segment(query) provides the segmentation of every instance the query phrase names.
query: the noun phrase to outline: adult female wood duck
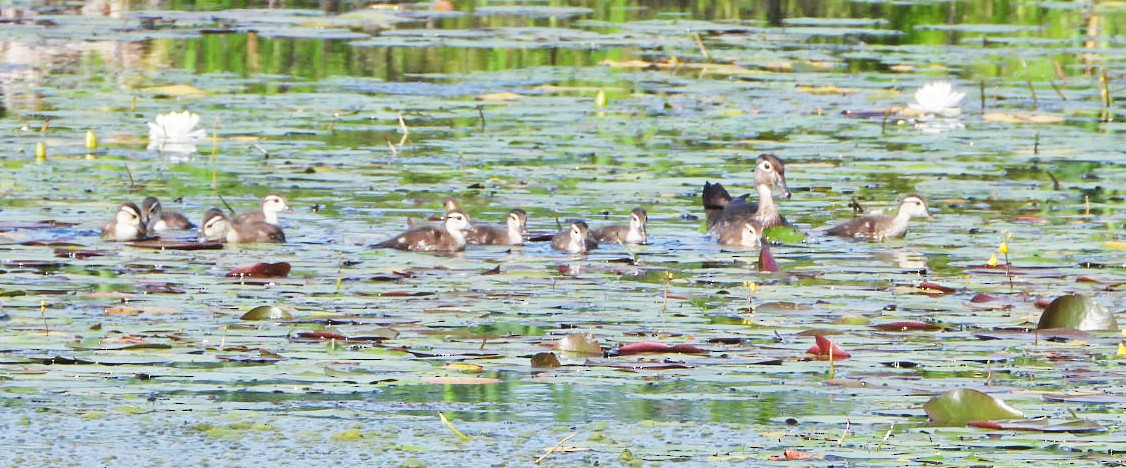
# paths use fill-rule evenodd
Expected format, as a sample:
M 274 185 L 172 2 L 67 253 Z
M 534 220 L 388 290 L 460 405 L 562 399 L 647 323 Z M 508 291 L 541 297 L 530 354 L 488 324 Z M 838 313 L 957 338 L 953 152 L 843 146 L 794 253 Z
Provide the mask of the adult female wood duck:
M 204 215 L 200 226 L 199 241 L 203 242 L 252 243 L 285 243 L 286 239 L 283 231 L 279 226 L 260 221 L 251 221 L 241 222 L 237 219 L 233 221 L 223 212 L 216 208 L 211 208 Z
M 750 221 L 755 227 L 760 236 L 768 228 L 786 224 L 785 220 L 778 211 L 772 196 L 772 189 L 776 189 L 787 198 L 792 195 L 786 184 L 784 163 L 774 155 L 764 154 L 758 157 L 754 173 L 754 182 L 758 198 L 758 203 L 747 203 L 748 194 L 734 199 L 720 183 L 712 184 L 706 182 L 703 190 L 702 199 L 707 219 L 708 232 L 718 238 L 726 231 L 739 232 L 745 222 Z
M 626 244 L 644 244 L 647 240 L 647 232 L 646 228 L 647 220 L 647 211 L 639 207 L 631 211 L 629 225 L 615 225 L 605 226 L 597 229 L 592 232 L 592 236 L 596 241 L 603 242 L 612 242 Z
M 191 229 L 195 227 L 185 216 L 177 212 L 164 211 L 160 202 L 155 197 L 149 196 L 144 199 L 142 203 L 141 208 L 146 220 L 146 229 L 150 232 L 178 229 Z
M 466 243 L 466 232 L 472 227 L 470 218 L 468 214 L 458 209 L 447 213 L 442 226 L 425 226 L 413 228 L 392 238 L 374 245 L 377 248 L 391 248 L 414 251 L 457 251 L 464 250 Z
M 931 218 L 926 200 L 919 195 L 907 195 L 900 200 L 896 216 L 892 216 L 879 212 L 868 214 L 830 228 L 825 232 L 830 235 L 852 238 L 863 238 L 880 242 L 889 237 L 894 238 L 904 237 L 907 231 L 910 218 L 917 216 Z
M 147 233 L 142 212 L 134 203 L 124 203 L 118 209 L 113 220 L 111 220 L 105 224 L 102 230 L 102 237 L 118 241 L 131 241 L 145 238 Z
M 527 214 L 523 209 L 513 209 L 507 215 L 504 226 L 478 225 L 474 226 L 467 232 L 466 239 L 468 244 L 481 245 L 520 245 L 525 241 Z
M 588 225 L 583 220 L 573 220 L 569 227 L 552 237 L 552 247 L 560 251 L 567 253 L 583 253 L 598 247 L 598 242 L 591 238 Z

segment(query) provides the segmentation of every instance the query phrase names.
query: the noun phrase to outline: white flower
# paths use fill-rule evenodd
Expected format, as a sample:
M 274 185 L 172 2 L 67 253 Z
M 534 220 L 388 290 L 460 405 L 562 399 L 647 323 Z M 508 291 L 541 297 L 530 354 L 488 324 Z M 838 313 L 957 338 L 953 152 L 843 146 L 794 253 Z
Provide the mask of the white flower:
M 155 123 L 148 122 L 150 143 L 147 149 L 168 152 L 191 153 L 196 151 L 195 142 L 207 137 L 205 130 L 195 128 L 201 119 L 199 115 L 188 111 L 174 112 L 163 115 L 157 115 Z
M 957 116 L 961 111 L 958 107 L 959 102 L 965 97 L 965 93 L 953 91 L 951 83 L 944 81 L 927 83 L 917 90 L 914 95 L 916 103 L 910 103 L 908 107 L 925 115 L 930 114 L 948 117 Z

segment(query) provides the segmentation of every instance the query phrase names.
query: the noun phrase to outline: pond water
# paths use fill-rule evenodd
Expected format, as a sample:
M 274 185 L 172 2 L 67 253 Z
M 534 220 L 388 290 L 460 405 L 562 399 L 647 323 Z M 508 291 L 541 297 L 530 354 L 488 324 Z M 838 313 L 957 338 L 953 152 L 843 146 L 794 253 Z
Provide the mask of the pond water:
M 51 2 L 8 0 L 0 15 L 0 319 L 1 447 L 11 465 L 238 465 L 323 460 L 418 466 L 528 465 L 558 443 L 543 465 L 761 463 L 789 448 L 812 454 L 816 464 L 1010 464 L 1026 460 L 1114 465 L 1126 450 L 1126 388 L 1117 332 L 1049 340 L 1027 333 L 1039 319 L 1036 301 L 1074 292 L 1087 295 L 1114 312 L 1126 309 L 1124 241 L 1126 161 L 1126 5 L 1120 2 L 916 1 L 468 2 L 380 5 L 345 2 Z M 477 222 L 499 223 L 512 207 L 527 210 L 531 231 L 554 232 L 569 217 L 599 225 L 624 221 L 635 205 L 648 209 L 650 245 L 604 247 L 583 257 L 558 254 L 542 241 L 519 247 L 475 247 L 448 256 L 368 248 L 441 210 L 445 197 L 456 197 Z M 151 250 L 98 238 L 119 204 L 152 195 L 196 221 L 212 206 L 247 210 L 275 191 L 286 195 L 297 213 L 283 216 L 285 245 L 229 245 L 221 250 Z M 792 199 L 777 199 L 781 212 L 810 238 L 771 246 L 782 272 L 758 271 L 759 250 L 723 250 L 704 234 L 700 190 L 705 181 L 721 181 L 735 193 L 751 192 L 755 157 L 770 152 L 784 160 Z M 984 390 L 1034 417 L 1087 419 L 1103 427 L 1094 433 L 1028 432 L 928 426 L 922 403 L 954 387 Z M 927 197 L 934 219 L 914 221 L 906 238 L 870 243 L 825 237 L 820 229 L 854 217 L 850 203 L 885 210 L 909 192 Z M 533 368 L 530 359 L 574 333 L 590 333 L 608 352 L 641 341 L 694 345 L 705 353 L 582 357 L 559 352 L 561 368 Z M 146 122 L 180 109 L 198 113 L 209 136 L 189 155 L 149 151 Z M 918 124 L 905 108 L 919 86 L 941 79 L 965 93 L 960 117 Z M 269 280 L 227 278 L 228 270 L 257 262 L 289 262 L 289 277 Z M 811 330 L 821 330 L 853 356 L 833 364 L 810 359 Z M 245 311 L 277 304 L 293 317 L 275 321 L 240 320 Z M 939 331 L 887 332 L 871 326 L 900 321 L 934 322 Z M 1010 272 L 986 264 L 1006 241 Z M 84 145 L 88 130 L 100 140 L 93 151 Z M 161 235 L 166 239 L 195 239 L 186 231 Z

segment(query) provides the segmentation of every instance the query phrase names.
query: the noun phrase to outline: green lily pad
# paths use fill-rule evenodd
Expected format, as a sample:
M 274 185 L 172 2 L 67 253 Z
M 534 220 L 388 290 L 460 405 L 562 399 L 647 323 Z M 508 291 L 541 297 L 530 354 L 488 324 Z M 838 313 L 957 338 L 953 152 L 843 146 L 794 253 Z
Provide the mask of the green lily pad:
M 768 240 L 773 242 L 790 243 L 798 243 L 802 242 L 806 239 L 806 235 L 796 228 L 792 226 L 776 226 L 764 230 L 763 236 Z
M 977 390 L 963 388 L 954 390 L 938 395 L 924 404 L 924 409 L 934 425 L 945 426 L 963 426 L 970 421 L 983 421 L 1005 419 L 1016 419 L 1024 417 L 1023 413 L 1002 401 Z
M 1115 316 L 1091 298 L 1078 295 L 1065 295 L 1054 300 L 1042 314 L 1036 329 L 1069 328 L 1085 331 L 1118 331 L 1119 329 Z
M 250 310 L 240 317 L 241 320 L 255 321 L 260 320 L 288 320 L 293 318 L 292 314 L 286 310 L 276 306 L 259 306 Z

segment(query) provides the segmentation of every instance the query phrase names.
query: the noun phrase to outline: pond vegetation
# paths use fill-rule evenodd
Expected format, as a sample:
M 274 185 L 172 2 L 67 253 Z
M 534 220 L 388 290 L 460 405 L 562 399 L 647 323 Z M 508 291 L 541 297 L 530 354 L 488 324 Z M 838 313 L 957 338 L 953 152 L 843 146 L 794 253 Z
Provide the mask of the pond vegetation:
M 0 11 L 0 320 L 2 440 L 11 465 L 241 464 L 323 460 L 412 466 L 566 464 L 767 464 L 771 456 L 817 464 L 1116 464 L 1126 451 L 1124 346 L 1114 315 L 1126 308 L 1125 196 L 1126 7 L 1121 2 L 919 1 L 512 1 L 374 5 L 350 2 L 12 1 Z M 501 224 L 512 208 L 524 209 L 532 234 L 550 235 L 579 217 L 594 227 L 626 222 L 635 206 L 648 213 L 648 245 L 605 244 L 586 255 L 561 254 L 543 240 L 519 246 L 473 246 L 451 255 L 369 248 L 442 212 L 445 198 L 454 197 L 475 222 Z M 162 231 L 160 241 L 103 241 L 99 230 L 122 204 L 153 196 L 198 224 L 208 207 L 252 210 L 269 193 L 283 193 L 296 212 L 282 217 L 284 244 L 195 245 L 195 231 Z M 705 182 L 721 182 L 735 195 L 752 192 L 756 158 L 765 152 L 784 160 L 790 198 L 775 199 L 780 213 L 805 235 L 760 248 L 724 249 L 708 236 L 700 194 Z M 933 219 L 914 219 L 905 237 L 868 242 L 826 236 L 825 229 L 913 194 L 923 195 Z M 174 148 L 150 145 L 148 122 L 180 110 L 197 114 L 206 136 Z M 911 109 L 916 88 L 941 80 L 964 94 L 958 115 L 927 116 Z M 1051 301 L 1074 293 L 1065 302 L 1095 315 L 1099 327 L 1082 331 L 1036 326 L 1083 321 L 1039 318 Z

